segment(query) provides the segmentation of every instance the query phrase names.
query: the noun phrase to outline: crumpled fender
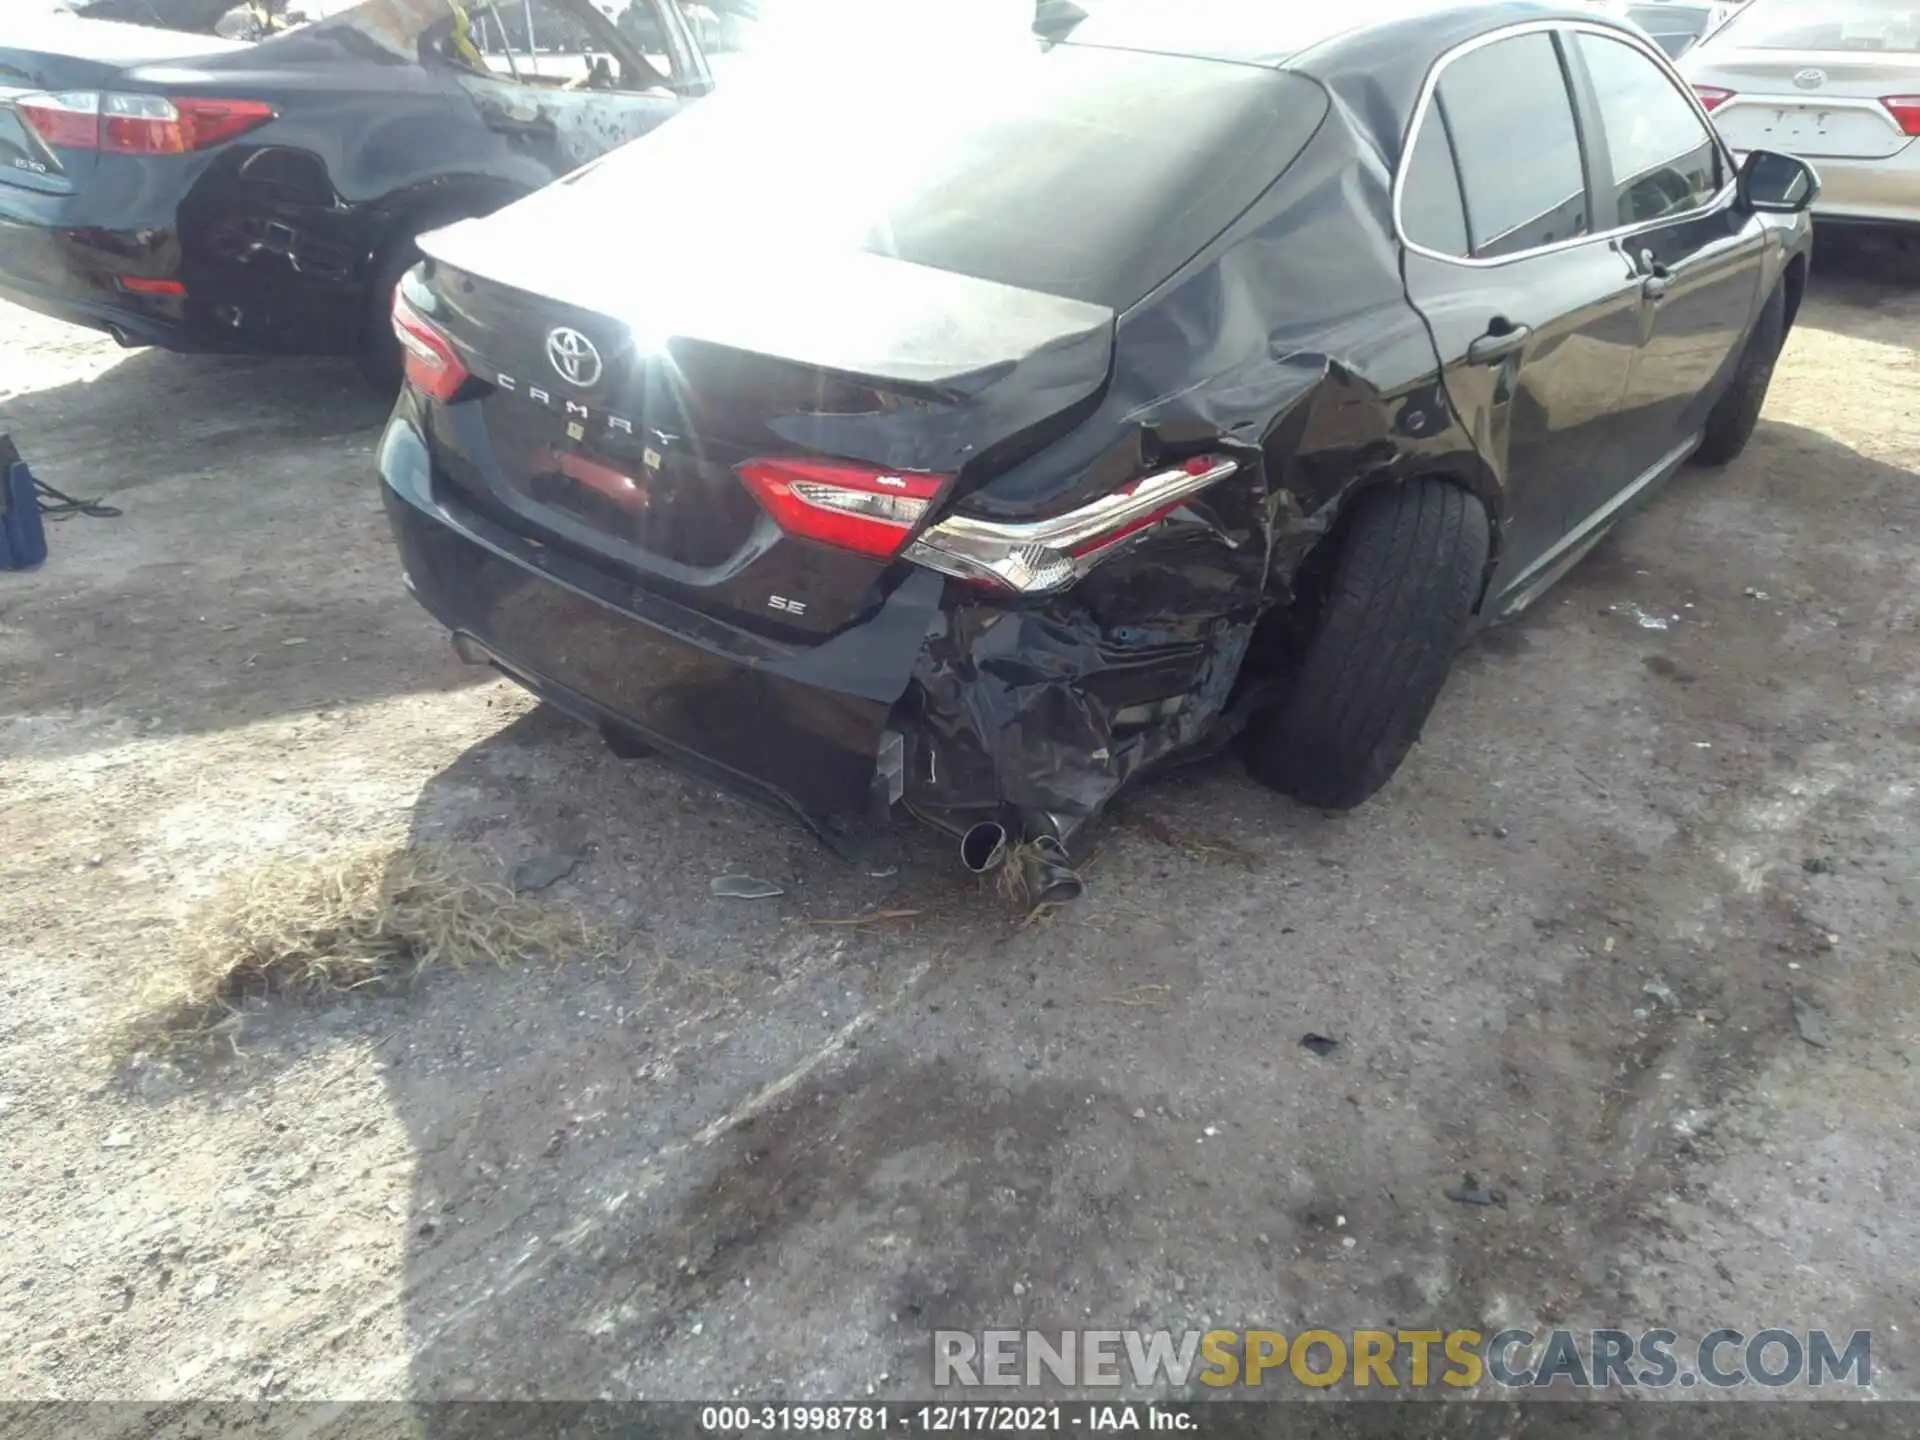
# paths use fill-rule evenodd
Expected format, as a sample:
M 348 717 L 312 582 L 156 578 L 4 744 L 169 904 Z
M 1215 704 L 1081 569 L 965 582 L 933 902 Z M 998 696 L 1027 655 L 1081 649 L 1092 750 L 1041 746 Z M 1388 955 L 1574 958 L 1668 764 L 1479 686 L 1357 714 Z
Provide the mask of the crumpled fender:
M 1326 126 L 1263 205 L 1159 292 L 1122 318 L 1111 381 L 1099 414 L 1033 464 L 1013 467 L 967 497 L 968 513 L 1012 519 L 1070 508 L 1161 459 L 1227 452 L 1242 467 L 1060 596 L 1015 602 L 951 586 L 944 616 L 922 651 L 911 694 L 920 754 L 909 763 L 908 802 L 921 817 L 954 829 L 988 818 L 1065 838 L 1138 774 L 1204 750 L 1237 729 L 1258 677 L 1243 673 L 1262 618 L 1294 601 L 1294 579 L 1361 488 L 1445 473 L 1483 496 L 1497 515 L 1499 494 L 1458 426 L 1439 381 L 1431 337 L 1406 298 L 1390 216 L 1390 173 L 1379 154 L 1352 145 L 1348 128 Z

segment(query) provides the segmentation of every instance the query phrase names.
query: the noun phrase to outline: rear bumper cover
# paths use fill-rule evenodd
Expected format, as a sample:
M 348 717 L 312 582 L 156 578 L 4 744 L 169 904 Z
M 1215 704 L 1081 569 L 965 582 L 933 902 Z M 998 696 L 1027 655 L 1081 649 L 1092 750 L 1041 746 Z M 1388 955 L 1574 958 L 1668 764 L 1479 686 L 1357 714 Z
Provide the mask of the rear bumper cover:
M 178 298 L 137 296 L 123 293 L 109 278 L 108 261 L 116 255 L 137 253 L 150 244 L 150 239 L 130 234 L 67 231 L 0 210 L 0 298 L 64 321 L 94 329 L 119 331 L 131 343 L 185 349 L 184 302 Z M 125 267 L 129 272 L 147 269 L 130 262 Z
M 889 741 L 889 721 L 939 611 L 943 582 L 930 573 L 909 577 L 867 622 L 820 647 L 784 652 L 635 588 L 609 600 L 605 575 L 587 575 L 575 561 L 444 504 L 435 494 L 427 448 L 409 419 L 397 415 L 380 448 L 385 501 L 411 590 L 435 618 L 521 684 L 590 724 L 645 740 L 684 767 L 760 803 L 794 816 L 824 838 L 899 798 L 899 745 Z

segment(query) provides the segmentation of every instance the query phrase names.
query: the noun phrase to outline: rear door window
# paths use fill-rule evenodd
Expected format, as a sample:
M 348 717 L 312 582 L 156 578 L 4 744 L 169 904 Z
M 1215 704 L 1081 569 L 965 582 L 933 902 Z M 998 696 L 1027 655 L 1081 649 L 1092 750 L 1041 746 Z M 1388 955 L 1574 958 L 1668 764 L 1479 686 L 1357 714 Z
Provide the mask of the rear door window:
M 1452 139 L 1461 178 L 1472 254 L 1481 258 L 1508 256 L 1592 233 L 1582 152 L 1571 96 L 1553 35 L 1534 31 L 1484 45 L 1452 60 L 1441 74 L 1434 103 Z
M 656 0 L 633 0 L 624 6 L 603 8 L 599 25 L 576 9 L 577 0 L 499 0 L 455 7 L 452 21 L 430 32 L 427 45 L 443 62 L 498 79 L 546 89 L 644 91 L 667 85 L 674 78 L 662 23 L 655 11 Z M 610 27 L 638 54 L 619 55 L 608 41 Z
M 1616 213 L 1603 219 L 1606 227 L 1637 225 L 1704 207 L 1722 189 L 1721 160 L 1718 146 L 1692 104 L 1652 59 L 1626 42 L 1584 32 L 1575 38 L 1595 91 L 1613 174 L 1602 195 L 1611 194 Z

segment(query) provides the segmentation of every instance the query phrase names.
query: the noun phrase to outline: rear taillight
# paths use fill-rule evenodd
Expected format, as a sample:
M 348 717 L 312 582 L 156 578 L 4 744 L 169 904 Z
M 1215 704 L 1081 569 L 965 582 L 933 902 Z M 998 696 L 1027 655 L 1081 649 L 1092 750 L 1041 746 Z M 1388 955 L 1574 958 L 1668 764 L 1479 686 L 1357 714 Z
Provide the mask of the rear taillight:
M 97 93 L 81 92 L 61 94 L 39 94 L 22 97 L 15 101 L 15 110 L 49 146 L 69 149 L 97 149 L 99 144 L 99 107 L 101 98 Z
M 1710 113 L 1716 110 L 1732 98 L 1735 92 L 1723 88 L 1696 85 L 1693 88 L 1703 107 Z
M 259 101 L 159 96 L 122 93 L 66 92 L 28 95 L 14 101 L 15 109 L 49 145 L 59 148 L 93 150 L 111 153 L 156 155 L 188 153 L 226 142 L 275 118 L 273 107 Z
M 878 558 L 889 558 L 897 554 L 944 484 L 944 477 L 918 473 L 898 473 L 843 462 L 800 459 L 753 459 L 738 466 L 740 478 L 784 532 Z
M 1881 102 L 1892 115 L 1906 136 L 1920 137 L 1920 95 L 1900 95 L 1883 98 Z
M 392 313 L 393 330 L 402 348 L 406 381 L 434 400 L 445 403 L 452 400 L 471 375 L 445 336 L 416 310 L 399 287 L 395 289 Z
M 1045 593 L 1067 587 L 1126 542 L 1176 513 L 1200 492 L 1237 472 L 1238 462 L 1222 455 L 1206 455 L 1142 478 L 1083 507 L 1046 520 L 1007 524 L 957 515 L 925 530 L 906 551 L 906 559 L 964 580 L 1023 593 Z

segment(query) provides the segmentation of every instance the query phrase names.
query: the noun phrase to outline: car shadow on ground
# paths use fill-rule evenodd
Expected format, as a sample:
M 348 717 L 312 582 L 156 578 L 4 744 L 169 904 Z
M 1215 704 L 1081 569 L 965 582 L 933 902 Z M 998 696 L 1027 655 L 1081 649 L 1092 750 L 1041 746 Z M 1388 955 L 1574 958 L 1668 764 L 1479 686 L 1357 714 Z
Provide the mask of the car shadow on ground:
M 1817 226 L 1811 280 L 1797 326 L 1907 347 L 1920 327 L 1920 241 L 1877 231 Z
M 406 597 L 378 498 L 373 449 L 392 402 L 369 388 L 349 365 L 327 361 L 171 355 L 147 350 L 109 364 L 96 377 L 11 396 L 0 407 L 0 422 L 38 477 L 64 493 L 118 506 L 118 518 L 73 517 L 48 526 L 49 560 L 33 572 L 0 576 L 0 715 L 50 718 L 35 734 L 41 754 L 94 746 L 90 728 L 65 719 L 109 714 L 147 738 L 211 732 L 317 709 L 341 709 L 395 695 L 465 686 L 480 677 L 453 662 L 436 628 Z

